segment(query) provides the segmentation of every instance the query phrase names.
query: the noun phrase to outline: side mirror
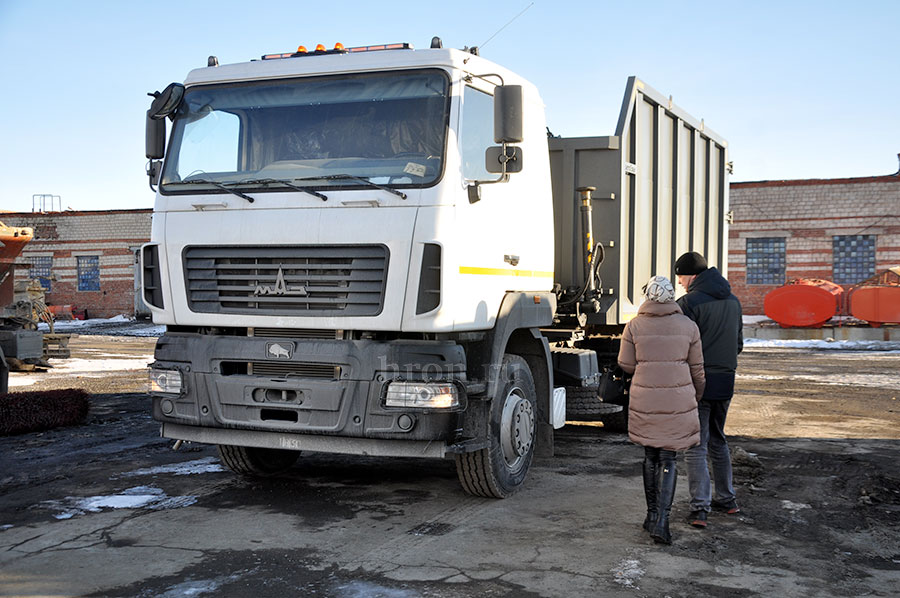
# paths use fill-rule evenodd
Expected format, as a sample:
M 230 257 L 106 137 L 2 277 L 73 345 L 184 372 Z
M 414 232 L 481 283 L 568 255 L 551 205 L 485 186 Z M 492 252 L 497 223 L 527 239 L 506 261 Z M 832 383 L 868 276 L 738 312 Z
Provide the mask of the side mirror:
M 486 149 L 485 156 L 485 167 L 488 172 L 494 174 L 508 174 L 521 172 L 523 168 L 523 152 L 520 147 L 503 145 L 505 146 L 493 146 Z
M 184 85 L 177 83 L 171 83 L 161 92 L 155 92 L 149 95 L 154 98 L 150 108 L 147 113 L 149 118 L 156 120 L 162 119 L 173 114 L 180 104 L 184 95 Z
M 498 179 L 486 181 L 476 181 L 468 187 L 468 200 L 473 204 L 481 201 L 481 185 L 508 182 L 510 173 L 521 172 L 523 168 L 522 149 L 508 144 L 522 143 L 523 139 L 523 88 L 519 85 L 500 85 L 494 88 L 493 102 L 494 132 L 494 142 L 502 145 L 487 148 L 485 154 L 485 168 L 488 173 L 501 174 Z
M 519 143 L 523 141 L 523 90 L 521 85 L 502 85 L 495 88 L 494 93 L 494 141 L 501 144 L 514 143 Z
M 145 148 L 146 152 L 146 157 L 152 160 L 164 158 L 166 124 L 164 119 L 153 119 L 148 110 L 146 122 Z
M 145 140 L 145 147 L 146 157 L 151 160 L 163 158 L 165 147 L 165 118 L 174 114 L 183 99 L 184 93 L 184 85 L 177 83 L 171 83 L 161 92 L 147 94 L 154 98 L 147 113 Z

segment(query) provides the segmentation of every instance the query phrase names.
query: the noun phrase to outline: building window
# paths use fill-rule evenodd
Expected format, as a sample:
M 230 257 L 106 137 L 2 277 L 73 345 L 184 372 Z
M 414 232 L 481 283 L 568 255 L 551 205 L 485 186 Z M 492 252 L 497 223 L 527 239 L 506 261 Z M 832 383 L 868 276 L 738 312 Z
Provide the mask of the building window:
M 748 238 L 746 245 L 746 260 L 747 284 L 775 284 L 780 285 L 785 282 L 786 256 L 786 242 L 784 237 L 777 238 Z
M 77 264 L 78 286 L 78 291 L 100 291 L 99 256 L 77 256 Z
M 833 236 L 833 282 L 843 285 L 855 284 L 870 277 L 875 274 L 875 251 L 876 235 L 847 235 L 847 236 Z
M 31 266 L 29 272 L 29 278 L 39 280 L 41 287 L 47 292 L 51 291 L 51 280 L 52 260 L 52 256 L 37 256 L 30 258 Z

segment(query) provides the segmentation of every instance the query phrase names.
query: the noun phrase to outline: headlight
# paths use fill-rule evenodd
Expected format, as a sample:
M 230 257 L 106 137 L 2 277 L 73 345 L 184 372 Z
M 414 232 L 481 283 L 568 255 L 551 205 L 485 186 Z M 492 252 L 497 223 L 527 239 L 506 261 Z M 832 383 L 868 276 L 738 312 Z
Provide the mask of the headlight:
M 384 406 L 390 407 L 417 408 L 448 409 L 459 406 L 459 394 L 455 385 L 451 383 L 424 383 L 402 382 L 391 382 L 388 387 Z
M 150 393 L 181 394 L 183 387 L 183 381 L 182 374 L 179 370 L 165 369 L 151 369 L 149 375 Z

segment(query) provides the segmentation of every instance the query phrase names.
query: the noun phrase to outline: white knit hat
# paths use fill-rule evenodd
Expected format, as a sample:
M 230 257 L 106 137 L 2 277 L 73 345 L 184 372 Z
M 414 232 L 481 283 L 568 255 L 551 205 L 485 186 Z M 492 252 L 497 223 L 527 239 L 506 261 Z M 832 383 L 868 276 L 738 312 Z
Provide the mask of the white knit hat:
M 666 303 L 673 302 L 675 298 L 675 291 L 671 282 L 665 276 L 653 276 L 643 288 L 643 293 L 648 300 L 660 303 Z

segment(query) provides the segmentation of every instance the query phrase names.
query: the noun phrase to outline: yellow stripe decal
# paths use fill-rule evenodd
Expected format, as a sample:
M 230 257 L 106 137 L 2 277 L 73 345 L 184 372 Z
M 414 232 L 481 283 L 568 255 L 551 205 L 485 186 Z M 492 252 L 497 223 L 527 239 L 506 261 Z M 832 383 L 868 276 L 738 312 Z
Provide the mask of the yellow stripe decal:
M 501 276 L 527 277 L 538 278 L 553 278 L 553 272 L 495 268 L 470 267 L 460 266 L 459 270 L 460 274 L 484 275 Z

